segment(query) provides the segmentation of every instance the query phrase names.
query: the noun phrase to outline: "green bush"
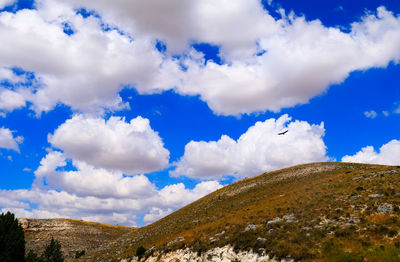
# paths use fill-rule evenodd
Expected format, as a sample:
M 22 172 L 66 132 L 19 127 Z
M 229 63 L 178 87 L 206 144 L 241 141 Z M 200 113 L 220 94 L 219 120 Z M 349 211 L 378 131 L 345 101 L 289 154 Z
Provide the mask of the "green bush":
M 82 251 L 76 251 L 75 255 L 75 259 L 82 257 L 84 254 L 85 256 L 85 250 L 80 250 Z
M 143 246 L 139 246 L 136 251 L 136 256 L 140 259 L 142 258 L 146 251 L 146 250 Z
M 63 254 L 61 250 L 61 245 L 59 241 L 52 238 L 50 242 L 45 248 L 41 257 L 43 260 L 43 262 L 64 262 L 64 259 Z
M 21 262 L 25 261 L 25 242 L 23 228 L 19 225 L 18 221 L 14 216 L 14 214 L 7 212 L 6 214 L 2 213 L 0 216 L 0 261 L 5 262 Z
M 37 255 L 33 250 L 29 250 L 29 251 L 26 257 L 26 262 L 43 262 L 42 258 Z

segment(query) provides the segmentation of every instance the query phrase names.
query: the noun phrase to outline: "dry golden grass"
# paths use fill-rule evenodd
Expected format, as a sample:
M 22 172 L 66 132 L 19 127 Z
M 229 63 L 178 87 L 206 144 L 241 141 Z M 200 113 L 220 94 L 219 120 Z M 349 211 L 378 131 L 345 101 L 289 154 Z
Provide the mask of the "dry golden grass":
M 154 246 L 157 250 L 164 252 L 185 247 L 189 247 L 199 252 L 218 246 L 231 245 L 238 249 L 251 249 L 256 251 L 261 248 L 279 257 L 290 256 L 298 260 L 313 261 L 355 261 L 359 258 L 374 260 L 374 256 L 398 251 L 400 226 L 399 222 L 400 190 L 400 167 L 331 162 L 329 163 L 316 163 L 297 166 L 263 174 L 259 176 L 243 180 L 220 189 L 152 224 L 130 232 L 106 246 L 86 255 L 83 260 L 102 260 L 108 258 L 118 258 L 133 257 L 137 248 L 143 246 L 148 249 Z M 393 211 L 385 214 L 377 214 L 377 208 L 386 203 L 394 207 Z M 184 237 L 184 241 L 169 245 L 167 244 L 179 237 Z M 255 229 L 247 231 L 244 229 L 251 224 L 257 225 Z M 267 223 L 278 217 L 283 220 L 275 223 Z M 264 243 L 257 241 L 257 237 L 266 238 Z
M 75 253 L 83 250 L 86 252 L 94 249 L 103 244 L 114 240 L 126 233 L 135 230 L 134 228 L 110 225 L 79 220 L 63 219 L 23 219 L 29 222 L 29 226 L 25 230 L 26 249 L 27 253 L 31 249 L 37 253 L 41 253 L 44 246 L 48 244 L 51 238 L 59 240 L 62 246 L 62 251 L 66 257 L 66 261 L 74 261 Z

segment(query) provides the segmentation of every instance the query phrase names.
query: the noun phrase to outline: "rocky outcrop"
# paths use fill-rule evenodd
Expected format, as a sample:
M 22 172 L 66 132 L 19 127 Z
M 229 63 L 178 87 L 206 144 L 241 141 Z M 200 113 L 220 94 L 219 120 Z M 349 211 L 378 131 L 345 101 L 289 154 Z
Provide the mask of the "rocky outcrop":
M 74 261 L 75 255 L 78 252 L 92 250 L 109 241 L 114 240 L 124 234 L 135 229 L 125 227 L 113 226 L 97 223 L 65 219 L 33 219 L 19 218 L 18 220 L 25 232 L 26 248 L 26 253 L 31 249 L 38 253 L 38 254 L 42 252 L 44 246 L 48 244 L 52 238 L 60 241 L 63 253 L 64 253 L 66 261 Z
M 293 262 L 294 260 L 289 258 L 283 259 L 278 259 L 271 257 L 262 250 L 258 253 L 251 251 L 240 251 L 236 252 L 232 246 L 226 245 L 228 246 L 214 248 L 207 251 L 201 254 L 193 251 L 188 248 L 184 249 L 181 249 L 163 254 L 159 254 L 156 252 L 151 256 L 146 259 L 139 260 L 135 257 L 131 259 L 123 259 L 119 261 L 124 262 L 137 262 L 141 261 L 152 262 L 160 261 L 165 262 L 174 262 L 178 261 L 183 262 L 206 262 L 204 261 L 219 262 L 244 261 L 249 262 Z

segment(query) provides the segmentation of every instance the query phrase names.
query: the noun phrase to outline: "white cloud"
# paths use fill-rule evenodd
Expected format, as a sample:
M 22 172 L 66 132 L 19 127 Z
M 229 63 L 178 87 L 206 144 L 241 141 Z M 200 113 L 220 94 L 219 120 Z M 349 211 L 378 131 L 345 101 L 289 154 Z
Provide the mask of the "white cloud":
M 81 111 L 102 114 L 103 109 L 116 110 L 128 107 L 117 93 L 126 86 L 134 87 L 141 93 L 153 94 L 171 89 L 183 95 L 199 95 L 216 114 L 233 115 L 269 110 L 275 111 L 307 102 L 313 97 L 326 91 L 329 85 L 342 82 L 353 71 L 385 66 L 390 62 L 398 63 L 400 56 L 400 18 L 382 7 L 378 8 L 376 14 L 368 13 L 360 21 L 352 23 L 350 32 L 342 32 L 339 28 L 326 27 L 318 20 L 308 21 L 303 17 L 297 17 L 292 13 L 279 19 L 272 18 L 258 0 L 217 1 L 207 0 L 202 1 L 176 0 L 165 2 L 160 0 L 138 1 L 75 0 L 63 1 L 42 0 L 37 2 L 38 10 L 23 10 L 13 14 L 5 12 L 0 13 L 0 35 L 4 36 L 0 48 L 0 68 L 15 66 L 35 73 L 39 83 L 34 92 L 21 94 L 37 112 L 50 110 L 59 102 Z M 188 49 L 189 43 L 202 42 L 220 46 L 220 55 L 225 63 L 221 65 L 204 61 Z M 103 20 L 94 16 L 84 18 L 76 13 L 75 9 L 83 6 L 93 9 L 101 15 Z M 170 52 L 162 54 L 155 47 L 156 39 L 165 41 Z M 63 26 L 67 22 L 75 33 L 69 36 L 63 32 Z M 103 30 L 103 23 L 108 23 L 126 33 L 122 34 L 117 29 Z M 174 52 L 182 56 L 180 61 L 171 57 Z M 181 70 L 179 63 L 185 64 L 188 70 Z
M 22 137 L 18 137 L 14 138 L 11 130 L 7 129 L 8 128 L 1 127 L 0 130 L 0 148 L 3 148 L 13 150 L 19 152 L 20 152 L 19 148 L 18 143 L 20 143 L 24 140 L 23 139 Z
M 172 209 L 168 209 L 164 210 L 160 208 L 153 207 L 150 211 L 150 212 L 145 215 L 143 219 L 144 222 L 148 223 L 153 222 L 161 218 L 166 216 L 171 213 L 172 213 L 173 210 Z
M 67 162 L 65 157 L 61 152 L 55 151 L 49 153 L 42 159 L 41 164 L 35 172 L 36 179 L 34 185 L 40 188 L 62 189 L 66 192 L 80 196 L 91 196 L 103 198 L 142 198 L 151 196 L 156 192 L 154 186 L 145 176 L 141 175 L 130 177 L 126 177 L 120 172 L 110 171 L 100 168 L 96 168 L 83 162 L 73 161 L 73 166 L 78 170 L 74 171 L 57 171 L 58 168 L 66 166 Z
M 367 118 L 369 118 L 373 119 L 377 117 L 377 115 L 376 111 L 372 110 L 370 111 L 365 111 L 364 114 Z
M 87 196 L 81 196 L 61 190 L 46 190 L 33 187 L 31 190 L 0 190 L 0 207 L 3 206 L 3 210 L 9 210 L 15 213 L 17 217 L 48 218 L 65 217 L 106 223 L 128 225 L 133 226 L 137 225 L 137 216 L 144 213 L 146 218 L 145 223 L 158 219 L 183 206 L 221 187 L 219 183 L 215 181 L 201 182 L 193 189 L 187 189 L 182 183 L 168 186 L 156 192 L 151 196 L 141 196 L 133 195 L 122 198 Z M 38 208 L 32 208 L 33 203 Z
M 286 114 L 277 119 L 269 119 L 263 122 L 258 122 L 250 128 L 236 141 L 225 135 L 221 136 L 221 140 L 206 142 L 202 141 L 198 142 L 194 141 L 189 142 L 185 147 L 184 155 L 176 164 L 176 169 L 170 173 L 174 176 L 178 176 L 182 175 L 199 179 L 220 178 L 225 175 L 230 175 L 238 177 L 244 177 L 257 175 L 264 172 L 303 163 L 330 160 L 326 155 L 326 147 L 323 141 L 324 131 L 323 122 L 319 125 L 311 125 L 304 121 L 292 121 Z M 278 135 L 278 133 L 286 129 L 289 130 L 285 135 Z
M 79 115 L 75 115 L 57 128 L 53 135 L 49 135 L 49 141 L 53 146 L 62 150 L 70 158 L 85 162 L 93 166 L 113 170 L 121 171 L 127 174 L 131 174 L 144 173 L 159 170 L 167 167 L 169 160 L 169 151 L 165 149 L 162 141 L 158 134 L 150 126 L 149 120 L 141 117 L 133 118 L 128 124 L 125 120 L 118 117 L 112 117 L 106 121 L 101 118 L 96 118 Z
M 379 151 L 375 151 L 374 147 L 370 146 L 367 146 L 363 148 L 358 152 L 354 155 L 347 155 L 342 158 L 343 163 L 344 162 L 369 163 L 373 164 L 394 165 L 400 165 L 400 157 L 399 159 L 400 151 L 400 140 L 392 140 L 386 144 L 382 145 Z
M 223 55 L 229 53 L 229 57 L 242 57 L 254 54 L 257 50 L 255 43 L 259 38 L 277 30 L 278 26 L 273 18 L 264 11 L 260 1 L 254 0 L 217 1 L 209 0 L 196 1 L 186 0 L 171 0 L 167 2 L 161 0 L 133 1 L 116 0 L 112 2 L 105 0 L 87 1 L 69 0 L 68 3 L 72 3 L 75 8 L 84 7 L 96 10 L 105 20 L 113 23 L 119 27 L 137 35 L 165 40 L 170 51 L 181 53 L 188 46 L 191 41 L 200 42 L 206 42 L 223 46 Z
M 25 106 L 26 104 L 24 96 L 17 91 L 11 90 L 7 88 L 0 87 L 0 110 L 8 112 Z M 0 68 L 0 82 L 6 81 L 15 86 L 22 84 L 27 82 L 24 77 L 18 76 L 11 70 L 7 68 Z
M 101 19 L 92 16 L 85 19 L 76 13 L 74 9 L 64 4 L 51 1 L 47 1 L 37 5 L 39 10 L 20 10 L 16 14 L 5 12 L 0 13 L 0 39 L 2 44 L 0 48 L 0 67 L 19 67 L 27 71 L 34 72 L 38 82 L 34 92 L 24 94 L 25 99 L 33 103 L 33 109 L 38 112 L 51 110 L 58 102 L 72 107 L 75 110 L 97 113 L 105 109 L 117 110 L 128 107 L 117 94 L 125 85 L 135 86 L 142 93 L 156 92 L 173 87 L 175 83 L 175 72 L 179 66 L 170 59 L 164 59 L 161 53 L 157 52 L 154 47 L 154 39 L 135 37 L 133 39 L 114 30 L 103 31 Z M 68 35 L 63 32 L 64 23 L 69 23 L 74 31 L 74 35 Z
M 365 16 L 361 22 L 353 23 L 351 33 L 345 33 L 336 28 L 326 28 L 319 20 L 308 22 L 302 17 L 294 17 L 287 21 L 280 21 L 280 28 L 278 32 L 259 39 L 259 47 L 267 52 L 259 56 L 252 56 L 250 60 L 237 59 L 228 64 L 219 65 L 214 63 L 195 62 L 191 59 L 187 61 L 188 70 L 183 83 L 177 90 L 182 94 L 199 95 L 210 107 L 215 113 L 225 115 L 233 115 L 267 110 L 278 111 L 282 108 L 308 102 L 313 97 L 324 92 L 329 85 L 342 82 L 352 71 L 363 70 L 373 67 L 384 67 L 391 61 L 398 63 L 400 56 L 400 51 L 397 47 L 400 43 L 400 18 L 382 8 L 378 8 L 377 16 L 371 15 Z
M 160 199 L 164 205 L 177 208 L 177 207 L 182 206 L 188 204 L 201 197 L 218 189 L 222 187 L 217 181 L 205 181 L 196 185 L 193 190 L 186 189 L 184 184 L 180 183 L 172 185 L 168 185 L 159 191 Z
M 2 88 L 0 88 L 0 110 L 8 111 L 12 111 L 15 109 L 20 108 L 25 106 L 25 101 L 24 97 L 20 94 L 14 91 L 8 89 Z
M 384 110 L 383 112 L 382 110 L 382 114 L 386 117 L 388 117 L 390 113 L 388 111 Z
M 0 0 L 0 9 L 2 9 L 13 4 L 16 0 Z

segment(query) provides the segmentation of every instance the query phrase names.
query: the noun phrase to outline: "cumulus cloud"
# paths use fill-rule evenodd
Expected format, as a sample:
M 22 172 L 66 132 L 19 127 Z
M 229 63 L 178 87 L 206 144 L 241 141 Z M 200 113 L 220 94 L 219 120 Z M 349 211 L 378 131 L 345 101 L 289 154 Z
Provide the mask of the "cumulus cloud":
M 374 146 L 367 146 L 363 148 L 358 152 L 354 155 L 347 155 L 342 158 L 343 163 L 344 162 L 369 163 L 373 164 L 394 165 L 400 165 L 400 160 L 398 156 L 400 155 L 400 140 L 392 140 L 386 144 L 382 145 L 378 151 L 375 151 Z
M 376 111 L 372 110 L 370 111 L 365 111 L 364 114 L 367 118 L 369 118 L 373 119 L 377 117 L 377 115 Z
M 13 150 L 19 152 L 20 152 L 20 150 L 18 144 L 23 142 L 23 137 L 19 136 L 18 137 L 14 137 L 11 130 L 3 127 L 1 127 L 0 130 L 0 148 L 3 148 Z
M 162 210 L 164 209 L 153 207 L 150 211 L 150 212 L 145 215 L 143 219 L 145 223 L 153 222 L 161 218 L 166 216 L 172 212 L 172 209 Z
M 385 66 L 390 62 L 398 63 L 400 56 L 400 18 L 380 6 L 375 13 L 370 12 L 352 24 L 349 32 L 344 32 L 337 28 L 324 26 L 319 20 L 309 21 L 292 13 L 287 16 L 282 9 L 280 20 L 272 17 L 262 6 L 259 0 L 218 1 L 206 0 L 202 1 L 176 0 L 165 2 L 160 0 L 138 1 L 75 0 L 63 1 L 42 0 L 37 2 L 37 10 L 21 10 L 15 14 L 4 12 L 0 13 L 0 35 L 5 36 L 0 47 L 0 67 L 16 66 L 35 73 L 39 84 L 29 93 L 24 93 L 23 97 L 32 103 L 32 108 L 38 112 L 51 110 L 57 103 L 62 103 L 80 111 L 102 113 L 103 109 L 116 110 L 128 108 L 118 93 L 125 87 L 134 87 L 141 93 L 152 94 L 171 89 L 182 95 L 198 95 L 216 114 L 235 115 L 269 110 L 273 111 L 307 102 L 313 97 L 322 93 L 332 84 L 340 83 L 353 71 Z M 222 64 L 206 61 L 189 47 L 193 43 L 208 43 L 219 47 Z M 85 18 L 75 11 L 82 7 L 98 13 L 101 17 L 92 15 Z M 156 47 L 157 40 L 166 42 L 167 53 L 158 51 Z M 67 35 L 64 31 L 66 23 L 71 32 Z M 104 30 L 104 25 L 108 26 L 108 30 Z
M 0 89 L 0 110 L 8 111 L 12 111 L 18 108 L 24 107 L 25 105 L 25 101 L 24 97 L 20 94 L 14 91 L 7 89 L 2 88 L 4 89 Z
M 16 13 L 0 12 L 0 32 L 2 44 L 0 48 L 0 68 L 11 67 L 15 66 L 34 73 L 40 84 L 29 94 L 25 94 L 25 98 L 32 103 L 32 108 L 38 112 L 51 110 L 57 103 L 62 103 L 71 107 L 75 110 L 96 113 L 104 109 L 117 110 L 127 107 L 118 94 L 124 85 L 134 86 L 141 92 L 159 92 L 174 85 L 173 71 L 177 71 L 178 65 L 172 60 L 165 59 L 154 47 L 155 43 L 152 39 L 137 37 L 133 38 L 120 32 L 116 29 L 104 30 L 103 23 L 100 18 L 93 16 L 84 18 L 71 7 L 64 4 L 51 1 L 39 1 L 37 10 L 21 10 Z M 68 35 L 63 31 L 67 23 L 73 30 L 73 35 Z
M 166 42 L 170 51 L 181 53 L 189 45 L 190 41 L 205 42 L 223 46 L 223 52 L 235 57 L 241 57 L 254 54 L 257 50 L 255 43 L 259 38 L 279 29 L 274 19 L 265 12 L 260 1 L 251 0 L 221 1 L 205 0 L 201 1 L 179 0 L 172 0 L 167 2 L 160 0 L 153 0 L 142 2 L 117 0 L 112 3 L 106 0 L 95 1 L 91 0 L 80 1 L 74 0 L 69 0 L 68 3 L 72 3 L 75 8 L 84 7 L 96 10 L 106 21 L 110 21 L 119 27 L 140 35 L 160 39 Z
M 221 136 L 220 140 L 207 142 L 203 141 L 191 141 L 185 147 L 185 151 L 183 156 L 176 164 L 176 169 L 170 173 L 174 176 L 178 176 L 182 175 L 199 179 L 220 178 L 225 175 L 229 175 L 237 177 L 245 177 L 257 175 L 264 172 L 281 168 L 297 164 L 318 161 L 326 161 L 330 159 L 326 156 L 326 147 L 322 139 L 325 131 L 323 124 L 317 125 L 312 125 L 304 121 L 292 121 L 288 115 L 284 115 L 277 119 L 269 119 L 263 122 L 258 122 L 247 130 L 237 141 L 225 135 Z M 290 130 L 284 135 L 277 134 L 284 130 Z
M 173 184 L 175 185 L 169 185 L 160 190 L 159 194 L 162 201 L 165 205 L 169 206 L 176 207 L 188 204 L 201 197 L 222 187 L 217 181 L 205 181 L 196 185 L 194 189 L 191 190 L 187 189 L 183 183 Z
M 7 201 L 0 200 L 0 207 L 3 206 L 3 211 L 9 210 L 16 214 L 17 217 L 48 218 L 65 217 L 114 224 L 133 226 L 137 226 L 137 216 L 141 214 L 145 214 L 144 223 L 151 222 L 168 214 L 174 210 L 183 206 L 221 187 L 219 183 L 215 181 L 201 182 L 193 189 L 188 189 L 182 184 L 171 185 L 157 191 L 151 196 L 142 196 L 132 195 L 121 198 L 94 196 L 81 196 L 62 190 L 45 190 L 35 187 L 30 190 L 0 190 L 0 199 L 7 199 Z
M 0 0 L 0 9 L 2 9 L 13 4 L 16 0 Z
M 400 52 L 397 47 L 400 43 L 400 19 L 382 7 L 377 10 L 377 15 L 367 15 L 359 22 L 353 23 L 351 32 L 345 33 L 336 28 L 327 28 L 319 21 L 306 21 L 304 17 L 293 17 L 281 22 L 279 31 L 259 39 L 259 47 L 266 52 L 261 55 L 253 55 L 251 60 L 235 59 L 230 63 L 221 65 L 211 62 L 196 62 L 193 58 L 187 61 L 188 70 L 185 76 L 184 83 L 177 91 L 184 94 L 199 95 L 216 114 L 231 115 L 269 110 L 278 111 L 282 108 L 308 102 L 313 97 L 324 92 L 329 85 L 342 82 L 352 71 L 363 70 L 373 67 L 384 67 L 391 61 L 398 63 L 400 56 Z
M 128 123 L 125 120 L 118 117 L 112 117 L 108 120 L 80 115 L 75 115 L 57 128 L 53 135 L 49 135 L 49 141 L 53 146 L 62 150 L 70 158 L 85 162 L 93 166 L 113 170 L 121 171 L 127 174 L 131 174 L 144 173 L 159 170 L 167 167 L 169 162 L 169 151 L 165 149 L 161 138 L 151 127 L 148 119 L 140 117 L 133 119 Z
M 78 170 L 74 171 L 58 171 L 58 168 L 66 166 L 67 162 L 66 157 L 60 152 L 54 151 L 49 153 L 42 159 L 41 164 L 35 172 L 36 179 L 34 185 L 43 188 L 43 187 L 57 189 L 61 189 L 66 192 L 80 196 L 91 196 L 105 198 L 111 197 L 114 198 L 138 198 L 149 197 L 155 193 L 155 186 L 149 181 L 147 177 L 140 175 L 129 177 L 124 176 L 123 173 L 114 171 L 114 172 L 100 168 L 96 168 L 83 162 L 73 161 L 73 166 Z

